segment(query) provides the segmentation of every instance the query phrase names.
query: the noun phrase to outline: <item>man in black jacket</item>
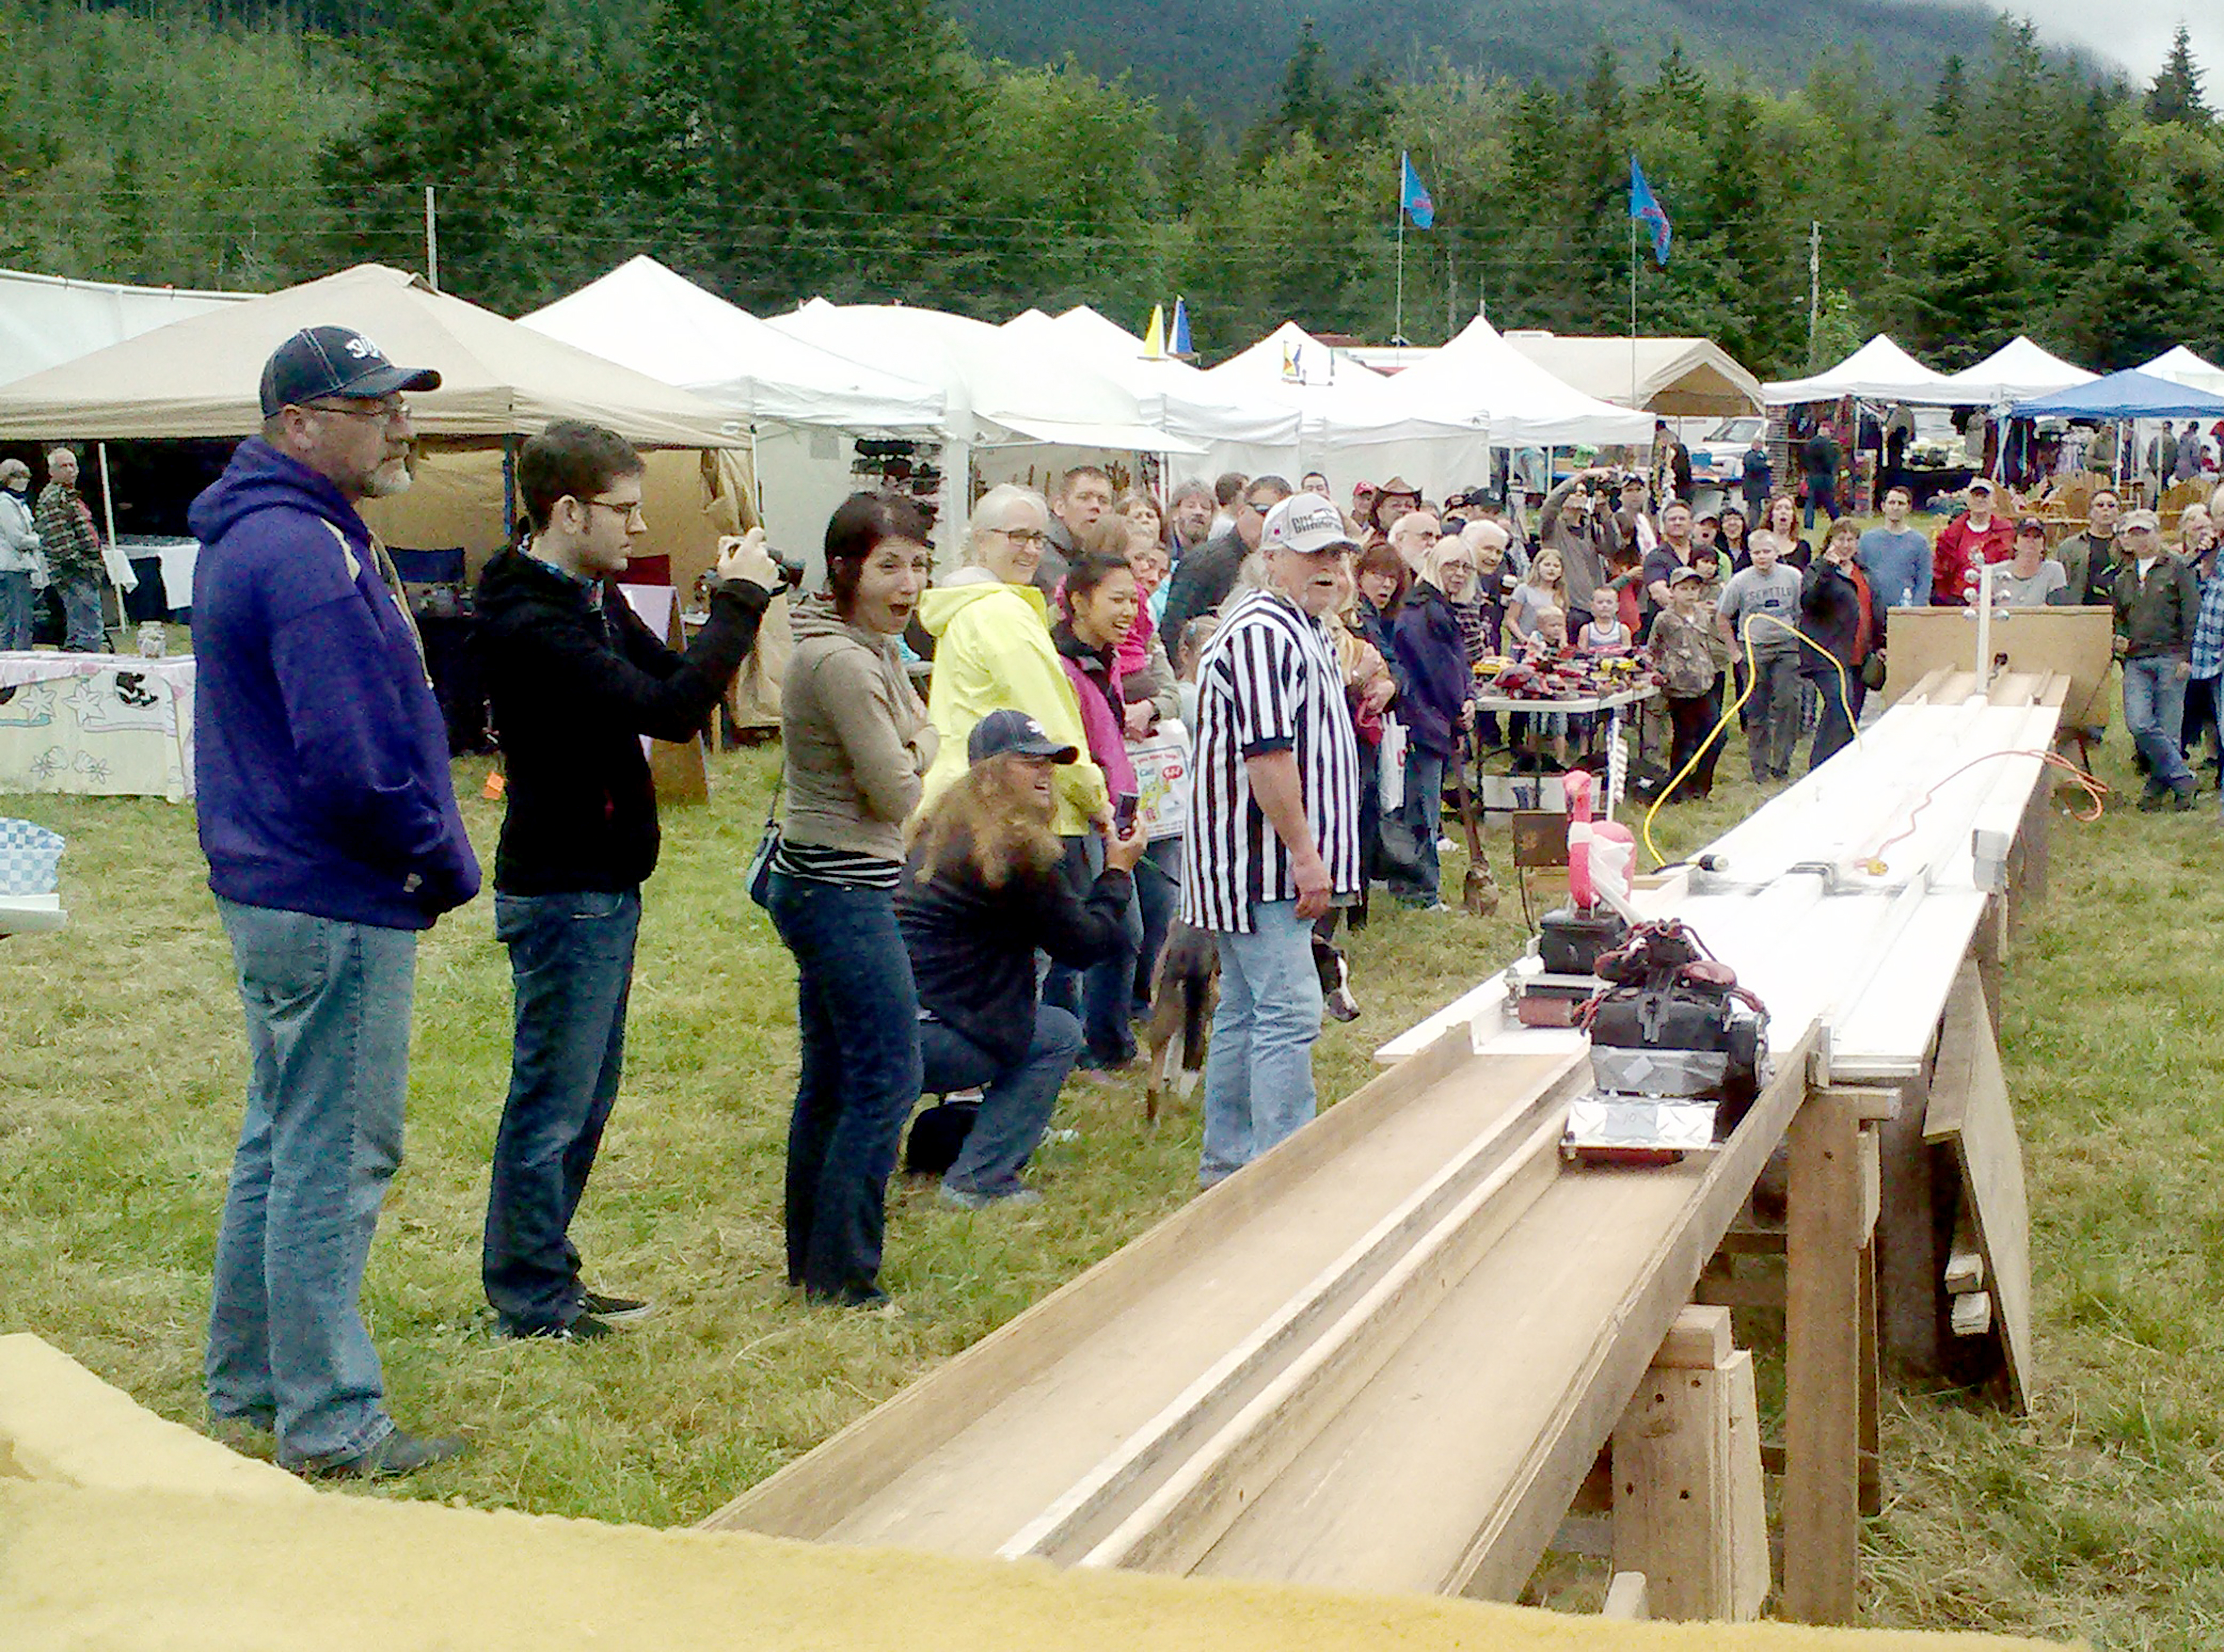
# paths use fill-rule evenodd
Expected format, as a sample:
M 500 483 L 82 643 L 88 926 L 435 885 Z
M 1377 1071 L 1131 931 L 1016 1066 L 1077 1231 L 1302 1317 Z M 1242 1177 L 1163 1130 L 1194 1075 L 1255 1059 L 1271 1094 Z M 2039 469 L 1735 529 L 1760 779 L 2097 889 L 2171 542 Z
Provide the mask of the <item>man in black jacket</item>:
M 1235 589 L 1244 559 L 1257 550 L 1267 513 L 1292 493 L 1287 481 L 1270 474 L 1253 478 L 1239 495 L 1233 528 L 1185 556 L 1176 568 L 1159 632 L 1171 642 L 1178 642 L 1188 621 L 1216 611 Z
M 706 627 L 683 656 L 667 648 L 632 611 L 614 583 L 648 527 L 641 514 L 643 463 L 616 432 L 577 421 L 559 421 L 523 445 L 517 470 L 530 535 L 490 561 L 477 590 L 483 672 L 505 765 L 507 804 L 495 873 L 496 936 L 509 949 L 515 992 L 513 1073 L 495 1147 L 483 1253 L 483 1283 L 505 1335 L 582 1341 L 648 1312 L 647 1303 L 585 1289 L 568 1233 L 618 1088 L 642 883 L 654 868 L 660 844 L 654 793 L 641 735 L 685 741 L 698 732 L 749 650 L 779 576 L 757 530 L 721 554 Z

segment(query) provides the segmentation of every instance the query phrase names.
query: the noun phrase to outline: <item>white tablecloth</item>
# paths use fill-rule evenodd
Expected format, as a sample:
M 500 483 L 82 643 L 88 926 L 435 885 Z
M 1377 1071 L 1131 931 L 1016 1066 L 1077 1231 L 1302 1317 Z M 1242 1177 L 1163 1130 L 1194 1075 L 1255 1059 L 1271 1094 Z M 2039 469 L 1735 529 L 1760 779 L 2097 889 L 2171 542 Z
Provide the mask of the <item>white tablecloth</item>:
M 127 559 L 144 559 L 159 556 L 166 607 L 174 611 L 189 608 L 193 602 L 193 585 L 199 545 L 196 539 L 128 535 L 120 535 L 118 547 Z
M 190 657 L 155 659 L 119 655 L 0 652 L 0 690 L 14 689 L 11 701 L 0 707 L 0 793 L 72 792 L 101 795 L 154 795 L 180 802 L 193 795 L 193 720 L 194 662 Z

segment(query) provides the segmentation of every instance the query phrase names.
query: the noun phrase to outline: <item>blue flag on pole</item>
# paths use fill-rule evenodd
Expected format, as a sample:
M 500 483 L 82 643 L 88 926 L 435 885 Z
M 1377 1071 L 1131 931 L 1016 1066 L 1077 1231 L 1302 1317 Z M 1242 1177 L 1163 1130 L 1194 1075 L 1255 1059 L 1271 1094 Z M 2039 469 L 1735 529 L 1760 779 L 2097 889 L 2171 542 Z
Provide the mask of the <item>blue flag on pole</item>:
M 1433 219 L 1433 202 L 1419 175 L 1411 161 L 1409 154 L 1401 152 L 1401 208 L 1418 229 L 1426 230 L 1431 227 Z
M 1633 153 L 1631 157 L 1630 198 L 1629 212 L 1632 218 L 1646 224 L 1649 228 L 1657 262 L 1664 268 L 1668 261 L 1672 237 L 1671 226 L 1668 217 L 1655 198 Z

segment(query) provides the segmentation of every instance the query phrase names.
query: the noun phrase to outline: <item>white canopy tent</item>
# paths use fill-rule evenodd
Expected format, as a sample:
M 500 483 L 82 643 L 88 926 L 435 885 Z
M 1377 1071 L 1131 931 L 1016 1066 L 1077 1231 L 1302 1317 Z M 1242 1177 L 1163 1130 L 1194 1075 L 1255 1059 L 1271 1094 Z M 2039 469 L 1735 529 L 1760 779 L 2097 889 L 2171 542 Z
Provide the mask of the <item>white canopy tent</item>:
M 1770 382 L 1762 387 L 1765 402 L 1772 407 L 1837 400 L 1848 396 L 1877 402 L 1924 401 L 1948 376 L 1921 364 L 1881 332 L 1828 371 L 1803 379 Z
M 1004 331 L 1049 353 L 1083 359 L 1092 369 L 1110 376 L 1136 396 L 1147 419 L 1204 449 L 1187 468 L 1205 478 L 1232 470 L 1252 475 L 1287 470 L 1293 482 L 1299 472 L 1301 413 L 1285 398 L 1223 382 L 1185 361 L 1169 356 L 1146 357 L 1142 341 L 1085 305 L 1054 318 L 1031 309 L 1005 324 Z
M 1696 337 L 1644 336 L 1637 339 L 1601 336 L 1567 336 L 1524 330 L 1504 334 L 1507 344 L 1515 351 L 1564 383 L 1595 399 L 1671 417 L 1730 417 L 1761 411 L 1762 388 L 1754 376 L 1711 339 Z
M 179 320 L 236 304 L 251 294 L 85 281 L 19 272 L 0 271 L 0 382 L 7 382 L 113 345 Z
M 1488 482 L 1490 472 L 1489 446 L 1494 435 L 1488 409 L 1471 396 L 1437 394 L 1431 386 L 1408 386 L 1350 361 L 1292 322 L 1286 322 L 1258 343 L 1202 376 L 1241 395 L 1264 399 L 1298 415 L 1296 448 L 1284 461 L 1292 483 L 1307 470 L 1321 470 L 1339 492 L 1362 479 L 1379 482 L 1394 475 L 1404 477 L 1432 499 Z M 1227 465 L 1255 472 L 1263 466 Z
M 769 318 L 769 326 L 852 361 L 940 385 L 945 396 L 945 461 L 938 537 L 946 552 L 953 551 L 971 504 L 968 479 L 977 469 L 983 481 L 1029 480 L 1039 486 L 1073 462 L 1108 454 L 1200 453 L 1202 447 L 1153 423 L 1136 395 L 1074 355 L 1046 358 L 1042 349 L 987 323 L 928 309 L 894 306 L 838 306 L 814 298 L 793 312 Z
M 1901 400 L 1936 406 L 1969 406 L 1996 409 L 2089 383 L 2098 375 L 2055 357 L 2025 336 L 2019 336 L 1978 363 L 1945 377 L 1924 394 L 1899 397 Z
M 807 554 L 820 543 L 828 515 L 859 484 L 854 475 L 854 438 L 862 436 L 939 436 L 946 400 L 941 388 L 861 363 L 781 331 L 645 255 L 637 255 L 588 286 L 521 319 L 521 325 L 745 414 L 755 436 L 758 505 L 773 541 L 791 554 Z
M 492 442 L 539 431 L 558 418 L 584 418 L 612 426 L 641 445 L 699 449 L 747 448 L 749 440 L 732 414 L 689 393 L 540 334 L 427 285 L 420 275 L 367 263 L 275 293 L 213 308 L 0 388 L 0 438 L 105 439 L 244 437 L 261 428 L 258 383 L 264 362 L 281 343 L 306 325 L 338 325 L 357 328 L 401 364 L 438 367 L 444 377 L 440 388 L 411 395 L 412 418 L 420 436 Z
M 2187 388 L 2224 394 L 2224 371 L 2181 344 L 2138 368 L 2139 372 Z
M 1565 383 L 1521 354 L 1486 319 L 1478 315 L 1448 344 L 1387 381 L 1393 390 L 1422 404 L 1468 409 L 1488 424 L 1493 445 L 1514 448 L 1646 444 L 1652 440 L 1654 415 L 1594 398 Z

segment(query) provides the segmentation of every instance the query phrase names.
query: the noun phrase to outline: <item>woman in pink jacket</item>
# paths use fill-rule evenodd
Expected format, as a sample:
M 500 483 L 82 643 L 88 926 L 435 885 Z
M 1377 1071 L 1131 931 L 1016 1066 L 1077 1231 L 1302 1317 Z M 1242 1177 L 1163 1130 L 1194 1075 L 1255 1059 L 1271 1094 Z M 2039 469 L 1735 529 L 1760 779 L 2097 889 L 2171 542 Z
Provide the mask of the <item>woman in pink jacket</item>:
M 1069 569 L 1063 586 L 1066 614 L 1052 628 L 1052 640 L 1078 703 L 1089 755 L 1103 772 L 1119 827 L 1124 831 L 1133 818 L 1139 785 L 1126 746 L 1125 703 L 1117 652 L 1133 627 L 1141 599 L 1134 574 L 1123 557 L 1092 549 L 1083 552 Z M 1141 923 L 1131 895 L 1121 949 L 1081 975 L 1071 969 L 1055 966 L 1045 981 L 1044 1002 L 1080 1013 L 1086 1043 L 1079 1066 L 1099 1070 L 1122 1069 L 1134 1060 L 1135 1046 L 1129 1016 Z M 1093 835 L 1077 841 L 1085 859 L 1067 867 L 1068 879 L 1084 897 L 1102 867 L 1103 841 Z

